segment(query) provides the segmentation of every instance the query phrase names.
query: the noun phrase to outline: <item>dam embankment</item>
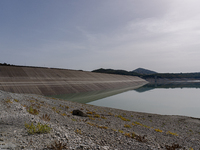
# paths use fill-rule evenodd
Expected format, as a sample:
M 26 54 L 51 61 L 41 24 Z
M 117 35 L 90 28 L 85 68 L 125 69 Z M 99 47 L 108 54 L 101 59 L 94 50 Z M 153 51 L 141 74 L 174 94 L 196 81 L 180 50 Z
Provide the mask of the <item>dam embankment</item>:
M 16 93 L 24 93 L 44 95 L 55 95 L 73 93 L 77 93 L 94 91 L 107 90 L 119 88 L 132 87 L 140 87 L 148 82 L 138 77 L 132 76 L 113 75 L 111 74 L 96 73 L 85 71 L 80 71 L 64 69 L 47 68 L 35 67 L 10 66 L 0 66 L 0 90 Z

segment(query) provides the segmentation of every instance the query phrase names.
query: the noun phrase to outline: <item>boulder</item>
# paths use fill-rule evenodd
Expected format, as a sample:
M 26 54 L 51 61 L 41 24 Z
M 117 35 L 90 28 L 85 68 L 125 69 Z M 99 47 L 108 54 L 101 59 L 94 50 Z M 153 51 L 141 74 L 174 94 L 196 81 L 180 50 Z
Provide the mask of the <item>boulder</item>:
M 87 115 L 83 112 L 82 111 L 77 109 L 78 110 L 73 110 L 72 115 L 75 115 L 83 117 L 87 117 Z

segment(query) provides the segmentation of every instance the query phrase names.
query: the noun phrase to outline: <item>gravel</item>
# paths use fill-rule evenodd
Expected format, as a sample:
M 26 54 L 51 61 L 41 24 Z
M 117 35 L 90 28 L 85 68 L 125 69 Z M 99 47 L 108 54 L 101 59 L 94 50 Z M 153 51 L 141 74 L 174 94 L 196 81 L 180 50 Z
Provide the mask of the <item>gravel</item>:
M 77 103 L 38 95 L 7 93 L 9 92 L 0 91 L 0 149 L 56 149 L 55 147 L 72 150 L 129 150 L 141 150 L 178 149 L 195 150 L 200 148 L 200 118 L 195 118 L 183 116 L 174 116 L 142 113 L 109 108 Z M 30 134 L 24 124 L 29 124 L 33 123 L 35 126 L 39 123 L 48 125 L 51 129 L 49 133 L 38 133 Z M 88 117 L 84 117 L 72 115 L 72 111 L 77 109 L 88 115 Z M 31 108 L 36 111 L 32 114 L 28 110 Z

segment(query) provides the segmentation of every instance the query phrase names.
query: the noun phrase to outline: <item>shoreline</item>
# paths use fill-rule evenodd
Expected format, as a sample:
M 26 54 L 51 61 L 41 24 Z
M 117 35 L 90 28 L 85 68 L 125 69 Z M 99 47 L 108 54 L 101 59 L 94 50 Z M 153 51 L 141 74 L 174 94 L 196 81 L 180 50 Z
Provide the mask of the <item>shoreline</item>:
M 120 150 L 124 149 L 147 150 L 153 149 L 152 150 L 172 148 L 183 149 L 200 149 L 200 119 L 191 117 L 171 115 L 163 115 L 129 111 L 112 108 L 103 107 L 86 104 L 82 104 L 74 102 L 66 101 L 60 99 L 50 98 L 38 95 L 28 94 L 18 94 L 0 91 L 0 149 L 50 149 L 50 147 L 55 146 L 56 142 L 64 147 L 65 143 L 68 149 L 91 149 L 110 150 L 115 149 Z M 30 125 L 32 122 L 35 126 L 39 123 L 48 125 L 51 129 L 49 133 L 36 133 L 32 134 L 28 133 L 28 129 L 25 125 L 25 123 Z M 87 117 L 72 115 L 72 111 L 77 109 L 89 116 Z M 34 111 L 30 114 L 30 106 Z

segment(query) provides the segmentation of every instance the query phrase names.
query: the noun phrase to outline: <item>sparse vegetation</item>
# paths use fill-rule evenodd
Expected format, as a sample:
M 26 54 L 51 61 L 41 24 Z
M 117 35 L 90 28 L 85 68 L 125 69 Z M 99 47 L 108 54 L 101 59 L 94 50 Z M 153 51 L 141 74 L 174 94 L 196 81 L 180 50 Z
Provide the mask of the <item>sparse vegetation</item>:
M 88 122 L 86 123 L 92 126 L 96 126 L 96 125 L 90 122 Z
M 54 144 L 50 144 L 52 145 L 47 147 L 48 149 L 59 150 L 68 149 L 67 144 L 61 143 L 63 142 L 58 141 L 56 142 L 55 140 Z
M 96 114 L 93 116 L 96 118 L 100 118 L 100 115 Z
M 57 113 L 60 113 L 60 109 L 59 111 L 56 107 L 52 107 L 52 110 Z
M 118 130 L 115 129 L 111 129 L 115 132 Z
M 138 135 L 133 132 L 131 134 L 129 133 L 124 133 L 124 135 L 130 138 L 132 138 L 138 141 L 139 142 L 145 142 L 148 140 L 144 137 L 146 137 L 146 135 L 142 136 Z
M 141 123 L 137 122 L 134 123 L 141 126 L 143 126 Z
M 167 145 L 165 145 L 165 148 L 168 150 L 174 150 L 178 148 L 183 148 L 178 144 L 173 143 L 171 146 Z
M 67 116 L 67 114 L 65 113 L 60 114 L 63 116 Z
M 163 132 L 163 131 L 159 129 L 155 129 L 156 132 Z
M 50 115 L 45 114 L 44 116 L 44 113 L 42 117 L 39 118 L 45 121 L 50 121 Z
M 135 133 L 134 138 L 135 139 L 139 142 L 147 142 L 147 140 L 146 137 L 145 139 L 146 135 L 143 136 L 137 135 Z M 132 136 L 133 136 L 133 135 L 132 134 Z
M 76 129 L 75 132 L 79 134 L 82 134 L 81 131 L 82 130 Z
M 132 137 L 130 133 L 125 133 L 124 135 L 130 138 Z
M 169 131 L 165 134 L 169 134 L 177 136 L 179 135 L 176 133 L 174 133 Z
M 4 102 L 9 103 L 14 103 L 9 99 L 8 99 Z
M 127 124 L 125 124 L 124 127 L 127 128 L 131 128 L 131 126 Z
M 19 100 L 15 99 L 14 100 L 15 102 L 19 102 Z
M 30 124 L 25 123 L 25 127 L 28 129 L 28 133 L 31 134 L 37 134 L 35 133 L 40 134 L 45 133 L 49 133 L 51 129 L 47 124 L 43 124 L 39 123 L 36 125 L 33 124 L 33 122 Z
M 87 114 L 91 114 L 92 116 L 93 112 L 86 112 Z
M 125 132 L 121 130 L 119 130 L 117 131 L 123 134 Z
M 130 120 L 125 118 L 120 115 L 117 116 L 117 117 L 124 121 L 130 121 Z
M 105 126 L 97 126 L 98 128 L 107 129 L 109 128 Z
M 106 117 L 102 116 L 101 117 L 102 119 L 106 119 Z
M 36 108 L 35 110 L 32 106 L 29 106 L 27 109 L 27 110 L 30 114 L 37 115 L 39 114 L 39 112 Z
M 32 103 L 34 103 L 36 101 L 34 100 L 28 100 Z

